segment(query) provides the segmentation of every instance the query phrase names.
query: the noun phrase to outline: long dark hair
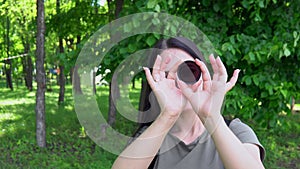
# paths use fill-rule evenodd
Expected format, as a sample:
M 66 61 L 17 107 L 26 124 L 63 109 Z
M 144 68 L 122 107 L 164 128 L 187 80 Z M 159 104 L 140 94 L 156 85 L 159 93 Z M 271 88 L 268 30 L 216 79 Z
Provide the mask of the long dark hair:
M 142 127 L 151 125 L 152 123 L 160 113 L 160 109 L 158 105 L 158 103 L 154 95 L 150 93 L 152 92 L 152 90 L 148 83 L 146 79 L 142 79 L 142 87 L 140 96 L 139 109 L 140 111 L 138 119 L 139 119 L 139 125 L 140 129 Z M 173 48 L 180 49 L 186 52 L 191 56 L 196 59 L 197 58 L 204 62 L 206 64 L 205 60 L 202 53 L 201 52 L 198 48 L 197 45 L 188 39 L 183 37 L 173 37 L 175 38 L 163 39 L 158 41 L 154 47 L 155 48 L 160 50 L 154 50 L 156 51 L 152 53 L 153 57 L 150 57 L 149 62 L 150 67 L 153 66 L 154 62 L 156 59 L 157 53 L 158 55 L 160 51 L 167 49 Z

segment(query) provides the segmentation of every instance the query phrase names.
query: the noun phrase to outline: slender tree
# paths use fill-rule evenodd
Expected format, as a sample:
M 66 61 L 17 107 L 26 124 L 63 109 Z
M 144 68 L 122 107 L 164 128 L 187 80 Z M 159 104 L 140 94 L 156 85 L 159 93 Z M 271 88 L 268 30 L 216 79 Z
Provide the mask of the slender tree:
M 63 61 L 60 61 L 59 64 L 59 68 L 60 72 L 59 77 L 59 83 L 60 89 L 59 93 L 58 104 L 60 104 L 64 102 L 65 86 L 65 80 L 66 82 L 65 78 L 64 69 L 65 69 Z M 59 53 L 64 53 L 63 38 L 61 34 L 61 27 L 60 25 L 58 30 L 59 44 Z M 56 3 L 56 9 L 58 16 L 60 13 L 60 0 L 57 0 Z
M 10 20 L 9 18 L 7 8 L 6 11 L 7 15 L 6 20 L 6 45 L 7 43 L 6 49 L 7 57 L 8 59 L 4 61 L 5 65 L 5 68 L 4 66 L 5 70 L 6 76 L 7 87 L 11 89 L 12 90 L 13 90 L 12 75 L 11 76 L 12 72 L 12 63 L 10 57 L 9 59 L 10 55 L 10 38 L 9 34 L 10 26 Z
M 44 4 L 43 0 L 37 0 L 37 29 L 36 50 L 36 77 L 37 85 L 36 102 L 36 106 L 35 110 L 36 112 L 36 135 L 37 143 L 39 147 L 46 147 L 46 134 L 45 115 L 45 92 L 46 88 L 45 71 L 44 65 L 45 49 L 44 42 L 45 44 L 45 25 L 44 8 Z
M 116 93 L 118 98 L 120 94 L 118 93 L 120 92 L 118 86 L 116 85 L 112 85 L 111 81 L 109 84 L 109 107 L 108 118 L 108 122 L 111 126 L 112 125 L 115 123 L 116 117 L 116 113 L 117 111 L 116 106 L 113 101 L 112 94 L 113 92 Z M 122 0 L 117 0 L 116 3 L 115 12 L 114 10 L 115 18 L 116 19 L 118 19 L 119 15 L 120 17 L 120 13 L 122 10 L 124 1 Z M 111 1 L 108 1 L 109 10 L 111 11 L 112 10 L 111 5 Z

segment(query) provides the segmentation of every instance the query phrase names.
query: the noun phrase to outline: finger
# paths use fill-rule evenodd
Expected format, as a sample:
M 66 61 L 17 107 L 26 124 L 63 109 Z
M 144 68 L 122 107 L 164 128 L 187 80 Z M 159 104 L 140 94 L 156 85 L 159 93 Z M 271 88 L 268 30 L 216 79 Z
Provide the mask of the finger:
M 164 70 L 165 71 L 167 66 L 171 61 L 171 59 L 169 55 L 168 55 L 163 58 L 162 59 L 161 70 Z
M 166 56 L 166 58 L 165 56 L 163 60 L 162 58 L 161 64 L 159 70 L 160 77 L 165 78 L 166 76 L 166 69 L 171 60 L 169 56 Z
M 213 70 L 213 80 L 218 80 L 218 75 L 219 77 L 218 72 L 219 74 L 218 70 L 218 67 L 216 61 L 216 60 L 213 55 L 212 53 L 209 57 L 210 62 Z
M 148 83 L 152 89 L 153 91 L 155 84 L 155 82 L 153 78 L 149 69 L 150 68 L 144 67 L 143 68 L 145 72 L 146 78 L 148 82 Z
M 178 67 L 182 62 L 181 60 L 178 60 L 172 67 L 169 71 L 168 78 L 171 79 L 175 79 L 176 78 L 176 74 Z
M 196 64 L 200 67 L 202 73 L 202 77 L 203 81 L 210 81 L 211 79 L 211 77 L 208 69 L 204 63 L 205 62 L 203 62 L 198 59 L 195 60 Z
M 232 89 L 235 85 L 237 81 L 240 70 L 238 69 L 236 69 L 233 74 L 233 75 L 230 80 L 230 81 L 226 83 L 226 92 L 227 92 Z
M 203 86 L 203 90 L 210 90 L 211 84 L 211 77 L 208 69 L 204 63 L 205 62 L 203 62 L 198 59 L 195 60 L 197 61 L 195 61 L 197 65 L 199 65 L 202 72 Z
M 226 68 L 221 60 L 219 56 L 216 58 L 216 63 L 218 67 L 218 70 L 219 74 L 218 72 L 219 77 L 218 77 L 219 79 L 217 80 L 220 80 L 224 82 L 228 81 L 227 80 L 228 76 Z
M 177 81 L 179 88 L 182 92 L 185 97 L 186 97 L 189 101 L 194 92 L 193 91 L 187 84 L 177 78 Z
M 159 80 L 160 77 L 160 73 L 159 75 L 160 71 L 160 68 L 162 60 L 161 56 L 159 55 L 157 55 L 157 57 L 153 66 L 153 69 L 152 74 L 154 78 L 154 80 L 159 81 L 160 79 Z
M 195 92 L 199 90 L 201 83 L 202 85 L 203 80 L 199 79 L 196 83 L 191 86 L 192 91 Z

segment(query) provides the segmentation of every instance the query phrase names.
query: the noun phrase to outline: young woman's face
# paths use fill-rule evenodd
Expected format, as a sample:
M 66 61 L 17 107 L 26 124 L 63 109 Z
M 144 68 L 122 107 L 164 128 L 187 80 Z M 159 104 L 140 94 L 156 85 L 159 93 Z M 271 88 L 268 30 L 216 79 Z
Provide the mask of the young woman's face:
M 168 74 L 167 78 L 176 79 L 176 73 L 179 65 L 185 61 L 189 60 L 194 61 L 194 58 L 192 57 L 186 52 L 180 49 L 175 48 L 171 48 L 165 50 L 160 54 L 162 58 L 162 61 L 168 63 L 166 68 L 165 69 L 166 72 L 169 72 L 166 74 Z
M 168 63 L 166 68 L 165 69 L 166 72 L 168 72 L 166 78 L 170 79 L 174 79 L 176 82 L 177 74 L 177 70 L 179 65 L 185 61 L 189 60 L 194 61 L 194 58 L 191 56 L 186 52 L 180 49 L 172 48 L 164 50 L 161 54 L 160 54 L 162 58 L 162 61 Z M 183 111 L 187 111 L 192 110 L 192 106 L 189 104 L 187 104 Z M 200 87 L 202 87 L 201 85 Z

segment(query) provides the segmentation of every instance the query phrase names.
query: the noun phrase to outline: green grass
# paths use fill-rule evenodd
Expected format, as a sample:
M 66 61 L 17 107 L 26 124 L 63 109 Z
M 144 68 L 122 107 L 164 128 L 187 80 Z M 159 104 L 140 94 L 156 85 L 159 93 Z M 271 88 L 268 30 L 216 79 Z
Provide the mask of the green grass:
M 57 105 L 58 95 L 58 86 L 53 86 L 53 92 L 46 92 L 46 102 L 47 148 L 41 148 L 37 147 L 35 139 L 35 91 L 31 92 L 27 91 L 26 88 L 20 86 L 13 91 L 6 89 L 3 84 L 0 90 L 0 168 L 89 168 L 106 169 L 110 168 L 114 160 L 117 156 L 106 151 L 97 145 L 84 133 L 75 113 L 72 95 L 71 86 L 66 87 L 65 103 L 60 106 Z M 264 162 L 266 168 L 276 169 L 287 168 L 295 169 L 300 167 L 300 148 L 299 144 L 300 122 L 300 116 L 298 112 L 294 115 L 284 116 L 284 122 L 276 128 L 266 130 L 254 124 L 247 122 L 256 132 L 260 140 L 265 147 L 267 152 L 266 158 Z M 107 118 L 108 104 L 108 86 L 97 87 L 97 101 L 100 109 Z M 114 128 L 120 132 L 129 135 L 135 130 L 135 123 L 117 114 L 117 122 Z M 130 100 L 136 107 L 139 97 L 139 89 L 130 90 Z
M 4 88 L 0 88 L 0 168 L 88 168 L 96 168 L 105 169 L 110 168 L 116 156 L 104 150 L 98 146 L 84 133 L 75 113 L 71 86 L 66 86 L 65 103 L 60 106 L 57 105 L 58 95 L 58 87 L 53 85 L 53 92 L 46 92 L 46 125 L 47 129 L 46 134 L 47 144 L 47 148 L 40 148 L 36 146 L 35 135 L 35 91 L 31 92 L 27 91 L 25 87 L 17 87 L 14 91 Z M 108 103 L 108 87 L 103 87 L 97 88 L 97 99 L 100 109 L 107 117 Z M 127 119 L 117 116 L 117 121 L 116 126 L 129 133 L 135 129 L 130 123 L 123 123 Z M 132 96 L 137 91 L 133 91 Z

